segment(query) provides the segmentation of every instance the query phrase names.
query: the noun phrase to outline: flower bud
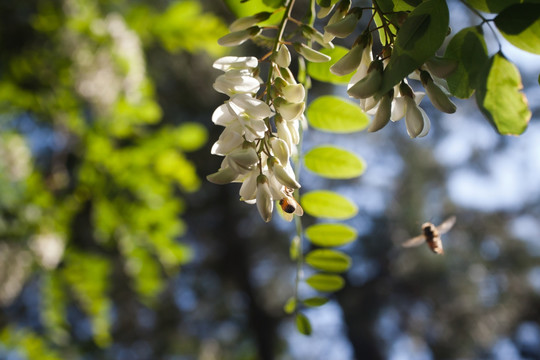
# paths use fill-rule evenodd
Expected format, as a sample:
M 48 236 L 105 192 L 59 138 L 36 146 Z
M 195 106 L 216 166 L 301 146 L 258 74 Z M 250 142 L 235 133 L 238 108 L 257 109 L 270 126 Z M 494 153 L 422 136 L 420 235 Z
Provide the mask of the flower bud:
M 288 123 L 290 122 L 283 120 L 282 116 L 276 115 L 275 119 L 275 123 L 277 132 L 279 138 L 284 140 L 287 144 L 289 147 L 289 149 L 292 149 L 295 144 L 294 144 L 292 136 L 289 128 Z
M 279 66 L 283 68 L 288 68 L 291 62 L 291 55 L 289 51 L 287 46 L 285 44 L 281 44 L 279 49 L 274 59 L 274 62 Z
M 447 113 L 454 113 L 456 110 L 456 106 L 449 98 L 447 94 L 443 91 L 441 87 L 434 83 L 431 77 L 428 72 L 422 71 L 420 75 L 421 77 L 422 84 L 426 90 L 427 94 L 435 108 L 436 108 L 440 111 Z
M 373 96 L 377 92 L 381 85 L 382 81 L 383 63 L 379 60 L 374 60 L 370 65 L 368 69 L 368 74 L 347 90 L 348 95 L 355 98 L 364 99 Z
M 302 35 L 309 40 L 313 41 L 326 48 L 334 49 L 334 45 L 330 42 L 326 42 L 322 33 L 319 32 L 315 29 L 307 25 L 304 25 L 301 27 L 302 31 Z
M 295 84 L 297 83 L 292 73 L 289 68 L 285 68 L 281 67 L 279 68 L 279 72 L 281 76 L 288 84 Z
M 317 13 L 317 18 L 321 19 L 327 16 L 333 9 L 334 5 L 327 6 L 323 6 L 321 5 L 319 10 Z
M 220 169 L 215 173 L 211 174 L 207 176 L 207 180 L 215 184 L 221 185 L 230 183 L 235 180 L 238 176 L 240 174 L 230 167 L 225 167 Z
M 393 89 L 391 91 L 384 95 L 381 99 L 375 115 L 371 124 L 369 128 L 368 127 L 368 132 L 374 132 L 379 130 L 383 128 L 390 121 L 391 111 L 393 96 Z
M 218 44 L 222 46 L 235 46 L 239 45 L 243 43 L 247 40 L 259 34 L 263 30 L 257 26 L 253 26 L 244 30 L 232 32 L 223 36 L 218 40 Z
M 305 108 L 305 102 L 293 103 L 288 102 L 283 98 L 279 97 L 274 100 L 274 105 L 277 112 L 281 115 L 283 119 L 288 121 L 293 120 L 301 116 Z
M 302 43 L 295 43 L 294 46 L 295 50 L 307 60 L 313 62 L 317 63 L 320 62 L 326 62 L 332 59 L 331 58 L 331 57 L 313 49 Z
M 244 30 L 250 27 L 268 19 L 272 14 L 271 12 L 261 12 L 251 16 L 240 18 L 234 21 L 229 27 L 229 31 L 239 31 Z
M 294 103 L 299 103 L 304 101 L 305 97 L 305 89 L 303 85 L 301 84 L 296 84 L 294 85 L 289 85 L 282 88 L 281 91 L 283 98 L 289 102 Z
M 290 152 L 288 144 L 282 139 L 281 139 L 277 137 L 272 137 L 270 140 L 270 145 L 273 153 L 279 160 L 282 164 L 286 164 L 289 162 Z
M 405 118 L 408 135 L 412 138 L 421 137 L 426 136 L 429 131 L 430 127 L 430 123 L 429 119 L 423 109 L 418 106 L 412 97 L 405 96 L 406 106 L 407 107 L 406 112 Z
M 273 205 L 273 201 L 272 196 L 270 190 L 268 179 L 265 175 L 259 175 L 257 178 L 257 183 L 256 200 L 257 208 L 262 218 L 265 222 L 269 222 L 272 217 Z
M 350 51 L 330 67 L 330 71 L 334 74 L 339 76 L 343 76 L 355 71 L 358 67 L 362 59 L 362 54 L 364 49 L 361 44 L 357 44 L 352 47 Z
M 273 172 L 276 178 L 280 183 L 289 188 L 294 189 L 300 188 L 301 186 L 294 177 L 294 174 L 289 174 L 281 164 L 280 164 L 278 159 L 274 157 L 270 157 L 268 160 L 268 165 L 269 169 Z
M 348 15 L 332 24 L 328 25 L 324 27 L 325 32 L 339 38 L 344 38 L 351 34 L 354 30 L 362 14 L 362 10 L 358 8 L 355 8 L 350 11 Z
M 250 146 L 250 147 L 238 149 L 230 153 L 227 157 L 229 159 L 229 163 L 233 168 L 232 163 L 233 163 L 240 168 L 237 171 L 242 169 L 247 170 L 251 169 L 254 165 L 258 163 L 259 159 L 256 150 Z
M 295 145 L 299 143 L 300 139 L 299 126 L 300 128 L 301 121 L 294 120 L 296 121 L 287 121 L 286 124 L 289 130 L 291 138 L 292 143 Z M 303 114 L 300 118 L 302 119 L 304 117 Z M 293 151 L 292 149 L 295 147 L 291 147 L 291 151 Z
M 349 0 L 342 0 L 338 5 L 336 10 L 332 16 L 329 20 L 327 24 L 327 26 L 331 25 L 339 21 L 344 18 L 349 10 L 351 5 L 351 1 Z M 323 38 L 325 42 L 329 42 L 333 40 L 335 36 L 330 33 L 326 31 L 325 30 L 323 37 Z
M 430 73 L 431 73 L 437 77 L 441 78 L 445 78 L 456 70 L 458 66 L 458 62 L 456 60 L 439 57 L 435 56 L 427 60 L 425 63 Z

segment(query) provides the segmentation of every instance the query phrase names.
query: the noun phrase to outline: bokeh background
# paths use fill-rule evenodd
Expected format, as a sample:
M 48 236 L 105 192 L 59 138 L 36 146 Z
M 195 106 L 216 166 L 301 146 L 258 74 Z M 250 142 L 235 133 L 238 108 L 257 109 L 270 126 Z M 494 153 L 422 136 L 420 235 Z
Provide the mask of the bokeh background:
M 360 233 L 357 241 L 343 249 L 355 260 L 344 289 L 335 294 L 327 305 L 306 312 L 315 329 L 309 338 L 296 332 L 292 317 L 285 314 L 282 307 L 293 290 L 295 268 L 288 255 L 293 226 L 276 216 L 270 225 L 263 223 L 254 207 L 238 201 L 238 185 L 216 186 L 203 179 L 218 168 L 221 159 L 208 153 L 221 130 L 210 123 L 212 111 L 226 99 L 211 88 L 217 73 L 210 64 L 228 52 L 215 43 L 235 17 L 220 0 L 2 0 L 0 8 L 0 360 L 85 359 L 201 359 L 540 359 L 540 193 L 539 58 L 503 44 L 503 52 L 518 65 L 533 114 L 528 130 L 520 137 L 499 137 L 470 101 L 456 100 L 459 109 L 455 115 L 439 115 L 426 100 L 422 103 L 432 120 L 432 130 L 425 139 L 410 140 L 401 121 L 373 134 L 363 132 L 338 136 L 310 130 L 305 133 L 304 147 L 334 142 L 366 159 L 368 169 L 362 177 L 348 181 L 326 181 L 303 169 L 300 176 L 306 190 L 327 187 L 348 196 L 359 206 L 359 214 L 347 222 Z M 446 255 L 434 256 L 427 247 L 401 249 L 399 243 L 419 233 L 423 221 L 439 222 L 453 213 L 459 221 L 444 239 Z M 479 22 L 461 3 L 449 0 L 453 30 Z M 344 89 L 313 81 L 310 99 L 327 93 L 344 94 Z M 232 53 L 262 56 L 265 51 L 248 44 Z M 487 34 L 491 53 L 497 50 L 493 35 Z M 316 221 L 306 215 L 305 224 Z

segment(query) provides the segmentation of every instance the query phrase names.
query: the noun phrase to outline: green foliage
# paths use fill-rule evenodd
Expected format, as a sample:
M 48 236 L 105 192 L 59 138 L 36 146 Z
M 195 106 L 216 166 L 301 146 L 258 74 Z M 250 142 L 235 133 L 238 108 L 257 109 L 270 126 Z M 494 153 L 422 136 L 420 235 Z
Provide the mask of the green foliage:
M 296 316 L 296 324 L 298 331 L 302 334 L 306 335 L 310 335 L 312 332 L 312 328 L 311 324 L 309 320 L 305 315 L 301 313 L 297 313 Z
M 476 93 L 476 100 L 479 107 L 482 112 L 499 133 L 506 135 L 518 135 L 524 132 L 527 126 L 531 116 L 525 97 L 520 91 L 522 87 L 521 78 L 519 72 L 513 63 L 509 62 L 502 54 L 498 53 L 492 57 L 484 70 L 479 77 L 479 86 Z
M 354 154 L 346 150 L 331 146 L 320 146 L 310 150 L 305 154 L 304 159 L 305 164 L 308 169 L 323 177 L 334 179 L 348 179 L 360 176 L 365 171 L 366 165 L 364 161 Z
M 60 360 L 64 359 L 52 349 L 48 347 L 41 337 L 37 334 L 25 330 L 17 329 L 13 327 L 5 327 L 0 332 L 0 342 L 2 346 L 11 349 L 16 349 L 25 359 L 32 360 Z
M 497 13 L 501 11 L 510 5 L 520 3 L 524 0 L 464 0 L 469 4 L 475 8 L 481 11 L 489 13 Z
M 442 0 L 427 0 L 415 8 L 409 15 L 407 19 L 401 27 L 397 35 L 391 57 L 383 75 L 383 82 L 378 92 L 380 95 L 384 94 L 401 81 L 405 77 L 413 71 L 418 68 L 436 52 L 442 44 L 448 31 L 449 15 L 446 1 Z
M 326 249 L 317 249 L 312 251 L 307 254 L 305 259 L 306 263 L 315 268 L 322 271 L 339 273 L 347 271 L 351 265 L 351 258 L 347 255 L 342 252 L 334 250 Z
M 345 55 L 349 50 L 345 48 L 340 46 L 336 46 L 332 49 L 328 48 L 324 48 L 320 50 L 320 52 L 331 57 L 331 60 L 324 62 L 309 62 L 307 68 L 308 75 L 315 79 L 319 81 L 326 82 L 339 85 L 340 84 L 347 84 L 350 80 L 352 78 L 352 74 L 342 76 L 338 76 L 330 72 L 330 67 L 334 64 Z
M 348 133 L 362 130 L 366 128 L 369 123 L 369 118 L 357 105 L 350 102 L 334 96 L 320 96 L 311 103 L 307 110 L 307 117 L 310 125 L 314 128 L 322 131 L 326 131 L 336 133 Z
M 328 298 L 322 297 L 313 297 L 303 300 L 303 304 L 306 306 L 311 307 L 317 307 L 321 306 L 325 304 L 329 301 Z
M 498 14 L 494 21 L 497 27 L 508 41 L 517 47 L 532 53 L 540 54 L 540 3 L 537 4 L 529 3 L 510 5 Z
M 313 216 L 322 218 L 339 219 L 346 220 L 356 215 L 358 210 L 357 206 L 345 197 L 332 191 L 321 190 L 304 193 L 301 197 L 301 204 L 305 212 Z
M 286 312 L 284 313 L 291 314 L 295 311 L 297 306 L 296 299 L 293 297 L 292 297 L 288 299 L 284 306 L 284 310 Z
M 280 0 L 251 0 L 242 2 L 238 0 L 225 0 L 225 3 L 237 18 L 245 17 L 253 15 L 260 12 L 266 11 L 273 12 L 274 10 L 274 6 L 279 3 L 284 3 Z M 267 20 L 261 24 L 263 25 L 274 24 L 278 23 L 281 17 L 279 13 L 276 13 Z
M 453 59 L 457 61 L 458 66 L 456 70 L 448 76 L 447 81 L 450 90 L 454 96 L 465 99 L 470 97 L 473 93 L 477 86 L 477 79 L 479 73 L 488 59 L 487 50 L 483 35 L 478 27 L 468 27 L 457 33 L 451 40 L 446 48 L 445 57 L 449 59 Z
M 356 239 L 357 233 L 355 229 L 347 225 L 336 223 L 323 223 L 309 226 L 305 231 L 305 235 L 309 241 L 318 246 L 329 247 L 336 247 L 348 244 Z
M 323 292 L 334 292 L 340 290 L 345 285 L 345 281 L 341 276 L 333 274 L 317 273 L 305 280 L 307 284 L 316 290 Z

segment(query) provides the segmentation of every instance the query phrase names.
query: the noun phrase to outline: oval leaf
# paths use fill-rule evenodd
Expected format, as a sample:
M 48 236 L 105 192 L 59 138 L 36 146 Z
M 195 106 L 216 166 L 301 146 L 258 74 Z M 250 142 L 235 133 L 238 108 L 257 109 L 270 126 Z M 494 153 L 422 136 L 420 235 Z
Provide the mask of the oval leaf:
M 513 4 L 518 3 L 523 0 L 466 0 L 467 3 L 473 7 L 481 11 L 489 13 L 497 13 L 501 11 L 508 6 Z
M 307 110 L 307 115 L 310 125 L 319 130 L 337 133 L 348 133 L 363 130 L 369 125 L 369 118 L 357 105 L 334 96 L 321 96 L 311 103 Z
M 469 27 L 460 31 L 452 38 L 447 47 L 445 54 L 446 58 L 457 60 L 458 66 L 456 70 L 447 77 L 447 81 L 450 92 L 455 96 L 463 99 L 468 98 L 472 95 L 476 87 L 478 75 L 487 62 L 488 58 L 487 49 L 483 35 L 477 27 Z
M 339 273 L 347 271 L 351 265 L 351 258 L 347 255 L 339 251 L 327 249 L 317 249 L 310 252 L 306 255 L 305 262 L 311 266 L 317 269 L 329 272 Z
M 421 66 L 428 58 L 432 57 L 442 44 L 446 36 L 448 30 L 449 18 L 448 8 L 445 1 L 437 0 L 427 0 L 413 10 L 401 27 L 397 35 L 394 48 L 389 62 L 383 74 L 383 82 L 377 94 L 384 94 L 413 71 Z
M 518 70 L 513 63 L 509 62 L 502 54 L 498 53 L 492 57 L 485 70 L 480 76 L 479 81 L 480 83 L 476 93 L 476 100 L 479 107 L 482 112 L 500 134 L 507 135 L 518 135 L 524 132 L 531 117 L 531 111 L 529 110 L 525 96 L 520 90 L 522 87 L 521 78 Z
M 325 297 L 314 297 L 310 298 L 303 300 L 303 304 L 306 306 L 311 307 L 317 307 L 321 306 L 325 304 L 329 301 L 329 299 Z
M 291 260 L 295 260 L 297 259 L 300 252 L 300 250 L 301 240 L 299 236 L 294 236 L 294 237 L 291 242 L 290 248 L 289 249 L 289 253 Z
M 320 191 L 312 191 L 304 194 L 301 198 L 301 204 L 305 212 L 316 217 L 338 219 L 347 219 L 351 218 L 357 214 L 358 210 L 357 206 L 345 197 L 336 193 L 331 191 L 322 190 Z
M 338 76 L 330 72 L 330 67 L 334 64 L 346 54 L 350 50 L 340 46 L 335 46 L 333 49 L 325 48 L 318 50 L 322 53 L 331 57 L 330 61 L 319 63 L 315 63 L 309 62 L 307 67 L 307 71 L 310 76 L 314 79 L 319 81 L 326 82 L 334 84 L 348 84 L 353 74 L 350 74 L 342 76 Z
M 304 159 L 305 164 L 308 169 L 323 177 L 333 179 L 349 179 L 360 176 L 365 170 L 366 166 L 365 162 L 354 154 L 346 150 L 331 146 L 319 146 L 306 153 Z
M 332 247 L 341 246 L 349 243 L 355 240 L 357 236 L 357 233 L 355 229 L 349 226 L 342 224 L 317 224 L 308 227 L 305 231 L 305 234 L 308 240 L 314 244 L 319 246 Z
M 312 328 L 309 320 L 305 315 L 301 313 L 297 313 L 296 318 L 296 324 L 298 331 L 302 334 L 306 335 L 310 335 L 312 332 Z
M 292 314 L 296 309 L 296 300 L 294 297 L 290 297 L 287 301 L 285 305 L 284 304 L 284 309 L 285 313 L 290 314 Z
M 494 21 L 497 27 L 508 41 L 520 49 L 536 54 L 540 54 L 540 4 L 526 3 L 512 5 L 506 8 L 496 17 Z
M 345 282 L 343 278 L 339 275 L 318 273 L 311 276 L 306 281 L 306 283 L 316 290 L 323 292 L 333 292 L 339 290 L 344 286 Z

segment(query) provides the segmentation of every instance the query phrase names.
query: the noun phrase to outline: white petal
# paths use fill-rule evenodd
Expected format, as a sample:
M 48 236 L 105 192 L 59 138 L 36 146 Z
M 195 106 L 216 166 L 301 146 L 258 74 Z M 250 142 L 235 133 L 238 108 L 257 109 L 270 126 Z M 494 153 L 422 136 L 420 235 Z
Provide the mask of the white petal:
M 231 108 L 228 104 L 229 103 L 225 103 L 217 108 L 214 112 L 212 116 L 212 120 L 216 125 L 227 126 L 231 124 L 232 122 L 236 120 L 237 116 L 237 115 Z
M 258 62 L 257 58 L 253 57 L 245 57 L 227 56 L 219 59 L 214 62 L 213 67 L 220 70 L 226 71 L 230 69 L 256 68 L 258 66 Z
M 248 177 L 244 180 L 240 189 L 239 193 L 243 201 L 250 201 L 255 200 L 256 196 L 257 184 L 258 169 L 255 169 L 255 170 L 250 173 L 249 173 Z
M 391 118 L 392 121 L 397 121 L 401 119 L 405 116 L 407 107 L 406 102 L 404 97 L 396 97 L 392 103 Z
M 241 135 L 227 128 L 225 128 L 219 138 L 214 144 L 211 149 L 211 153 L 215 155 L 225 155 L 229 153 L 233 150 L 237 148 L 242 144 L 244 140 Z
M 231 99 L 231 102 L 244 112 L 251 118 L 263 119 L 272 115 L 272 111 L 268 105 L 264 102 L 249 95 L 245 94 L 234 95 Z

